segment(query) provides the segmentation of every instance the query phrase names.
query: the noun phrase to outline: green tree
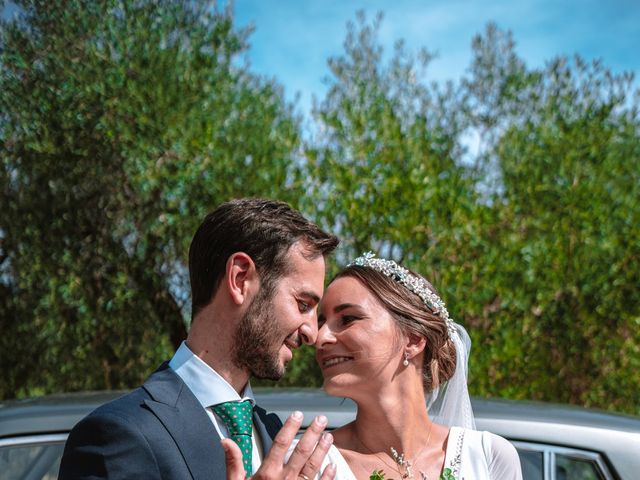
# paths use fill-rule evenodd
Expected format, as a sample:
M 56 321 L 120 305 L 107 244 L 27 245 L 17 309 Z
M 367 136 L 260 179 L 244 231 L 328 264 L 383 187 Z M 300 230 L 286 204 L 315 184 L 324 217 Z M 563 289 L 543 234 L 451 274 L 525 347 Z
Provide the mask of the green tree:
M 137 384 L 184 338 L 188 313 L 188 281 L 184 266 L 189 242 L 201 217 L 218 203 L 236 196 L 259 195 L 294 201 L 300 194 L 292 164 L 298 147 L 299 121 L 276 83 L 253 75 L 243 57 L 250 31 L 235 29 L 231 10 L 222 10 L 209 2 L 99 1 L 78 0 L 67 2 L 17 2 L 21 16 L 1 23 L 0 45 L 0 317 L 3 332 L 0 357 L 3 368 L 0 398 L 59 390 L 119 388 Z
M 383 61 L 383 50 L 377 39 L 381 15 L 369 25 L 361 12 L 357 24 L 349 23 L 344 55 L 330 59 L 329 92 L 314 112 L 319 131 L 308 147 L 307 155 L 315 209 L 327 226 L 341 233 L 344 238 L 341 261 L 372 247 L 386 255 L 410 263 L 429 258 L 433 268 L 453 247 L 442 243 L 443 236 L 465 235 L 466 218 L 476 198 L 470 169 L 460 161 L 465 149 L 458 140 L 464 128 L 459 92 L 450 84 L 441 89 L 436 85 L 428 86 L 419 81 L 432 56 L 425 50 L 411 56 L 399 41 L 389 61 Z
M 345 241 L 338 258 L 338 264 L 369 248 L 400 261 L 426 275 L 440 290 L 453 316 L 469 329 L 475 346 L 471 357 L 472 391 L 477 394 L 560 401 L 639 413 L 639 379 L 632 374 L 640 361 L 638 271 L 640 127 L 638 120 L 638 98 L 632 96 L 633 80 L 627 75 L 615 76 L 598 62 L 590 66 L 577 57 L 573 63 L 562 57 L 549 62 L 543 69 L 529 69 L 517 55 L 512 35 L 491 25 L 473 41 L 473 59 L 467 74 L 458 84 L 434 84 L 420 68 L 428 66 L 429 54 L 409 55 L 400 42 L 387 62 L 377 37 L 380 17 L 369 23 L 361 13 L 356 24 L 349 24 L 343 55 L 330 60 L 329 91 L 315 111 L 318 131 L 307 149 L 313 202 L 325 226 L 339 232 Z
M 632 97 L 633 85 L 630 75 L 614 75 L 599 62 L 587 65 L 578 56 L 571 62 L 562 56 L 552 60 L 543 69 L 527 70 L 515 56 L 510 36 L 490 25 L 485 35 L 475 39 L 475 58 L 467 85 L 473 100 L 476 125 L 488 133 L 485 162 L 500 181 L 491 198 L 492 220 L 487 231 L 487 252 L 481 259 L 493 290 L 495 308 L 483 318 L 469 319 L 470 324 L 486 325 L 484 339 L 490 346 L 480 356 L 480 371 L 493 372 L 475 381 L 480 393 L 571 402 L 639 413 L 640 379 L 631 374 L 640 363 L 640 305 L 638 263 L 639 256 L 640 132 L 637 97 Z M 494 358 L 507 367 L 497 371 Z
M 313 110 L 314 132 L 301 150 L 300 122 L 276 83 L 253 75 L 242 57 L 250 32 L 234 28 L 232 12 L 198 2 L 79 1 L 20 2 L 22 17 L 3 23 L 0 33 L 0 287 L 0 361 L 4 365 L 0 397 L 61 390 L 127 387 L 138 383 L 184 336 L 189 307 L 185 262 L 187 246 L 201 217 L 215 204 L 234 196 L 257 195 L 286 199 L 344 239 L 330 272 L 369 248 L 424 273 L 441 292 L 453 317 L 468 327 L 474 343 L 471 364 L 472 391 L 477 394 L 561 401 L 640 413 L 640 379 L 632 374 L 640 367 L 640 251 L 640 139 L 639 98 L 628 75 L 613 75 L 604 65 L 559 57 L 536 69 L 528 68 L 516 53 L 512 35 L 491 25 L 474 40 L 472 64 L 459 83 L 429 82 L 430 53 L 409 54 L 401 41 L 386 58 L 377 37 L 382 16 L 368 22 L 363 13 L 348 27 L 344 53 L 329 60 L 329 91 Z M 291 364 L 284 385 L 317 385 L 322 381 L 308 348 Z

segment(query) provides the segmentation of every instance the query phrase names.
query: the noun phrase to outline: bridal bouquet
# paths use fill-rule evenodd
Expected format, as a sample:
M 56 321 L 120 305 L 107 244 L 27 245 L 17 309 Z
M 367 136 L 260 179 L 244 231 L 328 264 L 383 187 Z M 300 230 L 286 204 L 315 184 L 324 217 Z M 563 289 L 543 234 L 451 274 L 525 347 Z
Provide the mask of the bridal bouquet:
M 410 479 L 408 480 L 414 479 L 412 468 L 412 463 L 404 458 L 404 454 L 399 454 L 392 446 L 391 450 L 392 456 L 398 466 L 397 470 L 403 480 Z M 368 480 L 395 480 L 391 478 L 386 478 L 385 474 L 383 470 L 374 470 Z M 445 468 L 439 478 L 439 480 L 457 480 L 455 477 L 451 468 Z M 425 472 L 419 471 L 421 480 L 429 480 Z
M 381 470 L 374 470 L 370 476 L 369 480 L 395 480 L 390 478 L 388 479 L 385 477 L 385 473 Z M 439 480 L 456 480 L 451 469 L 449 468 L 445 468 L 439 478 Z M 421 480 L 428 480 L 427 475 L 420 471 L 421 476 Z M 412 476 L 410 477 L 405 475 L 401 478 L 413 478 Z

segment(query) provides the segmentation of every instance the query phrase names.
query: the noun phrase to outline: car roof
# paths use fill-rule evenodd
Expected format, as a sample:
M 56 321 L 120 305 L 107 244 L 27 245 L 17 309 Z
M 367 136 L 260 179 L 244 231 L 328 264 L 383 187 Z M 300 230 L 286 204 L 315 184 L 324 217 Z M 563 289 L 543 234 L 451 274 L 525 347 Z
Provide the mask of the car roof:
M 99 406 L 127 393 L 126 391 L 104 391 L 56 394 L 19 400 L 8 400 L 0 403 L 0 437 L 24 433 L 67 431 L 80 419 Z M 572 406 L 529 401 L 472 398 L 473 408 L 476 419 L 484 424 L 489 420 L 538 422 L 552 424 L 574 425 L 584 427 L 617 430 L 623 432 L 640 433 L 640 417 L 630 416 Z M 293 410 L 302 409 L 306 413 L 305 425 L 316 415 L 324 414 L 329 418 L 329 428 L 335 428 L 355 418 L 355 403 L 349 399 L 328 396 L 320 389 L 276 388 L 259 388 L 253 388 L 258 404 L 268 411 L 276 413 L 283 419 Z
M 0 438 L 18 435 L 29 435 L 41 433 L 48 433 L 67 432 L 82 418 L 99 406 L 127 393 L 123 391 L 110 391 L 108 392 L 87 392 L 58 394 L 15 400 L 5 400 L 0 403 Z
M 528 417 L 532 421 L 551 423 L 559 423 L 589 427 L 611 429 L 630 432 L 640 433 L 640 418 L 628 415 L 613 413 L 595 409 L 589 409 L 571 405 L 521 400 L 489 399 L 474 398 L 472 402 L 475 415 L 484 418 L 499 418 L 507 420 L 520 420 L 524 417 Z

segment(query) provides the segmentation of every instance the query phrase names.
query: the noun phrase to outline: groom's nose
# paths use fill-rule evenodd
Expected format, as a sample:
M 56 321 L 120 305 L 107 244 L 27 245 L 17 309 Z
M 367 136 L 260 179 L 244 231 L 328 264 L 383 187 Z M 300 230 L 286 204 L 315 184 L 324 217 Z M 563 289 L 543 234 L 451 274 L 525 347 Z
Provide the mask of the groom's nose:
M 317 322 L 317 317 L 315 314 L 311 320 L 302 324 L 298 330 L 300 338 L 303 343 L 307 345 L 311 345 L 315 344 L 318 335 Z

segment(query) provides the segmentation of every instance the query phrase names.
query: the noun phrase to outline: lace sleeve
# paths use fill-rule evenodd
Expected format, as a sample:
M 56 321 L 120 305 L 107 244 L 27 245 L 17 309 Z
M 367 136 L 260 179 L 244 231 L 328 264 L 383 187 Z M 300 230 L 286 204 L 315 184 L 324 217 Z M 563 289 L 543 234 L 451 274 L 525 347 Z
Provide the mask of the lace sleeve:
M 484 442 L 488 447 L 487 457 L 489 462 L 489 471 L 491 479 L 510 480 L 522 480 L 522 474 L 520 462 L 518 454 L 514 446 L 508 441 L 502 437 L 485 431 L 488 442 Z

